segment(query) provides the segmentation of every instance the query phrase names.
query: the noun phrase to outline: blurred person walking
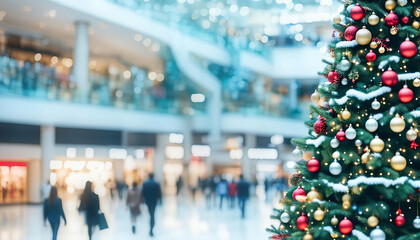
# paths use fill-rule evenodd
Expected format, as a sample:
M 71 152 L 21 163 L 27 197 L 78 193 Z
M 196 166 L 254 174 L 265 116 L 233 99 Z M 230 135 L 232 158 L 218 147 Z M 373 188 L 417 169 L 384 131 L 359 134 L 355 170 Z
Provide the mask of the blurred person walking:
M 250 194 L 249 193 L 250 184 L 245 180 L 243 175 L 241 173 L 239 182 L 237 184 L 237 190 L 238 202 L 241 212 L 241 217 L 244 218 L 245 216 L 245 210 L 246 202 L 249 197 Z
M 153 230 L 155 223 L 155 210 L 158 202 L 162 203 L 162 195 L 160 185 L 154 179 L 154 174 L 150 173 L 148 179 L 143 183 L 142 190 L 142 195 L 146 204 L 147 205 L 150 217 L 150 228 L 149 235 L 153 237 Z
M 228 194 L 229 204 L 230 208 L 234 208 L 235 204 L 236 197 L 237 193 L 237 185 L 234 179 L 232 179 L 228 186 Z
M 54 185 L 52 188 L 51 186 L 49 197 L 44 200 L 43 207 L 43 213 L 44 223 L 46 227 L 47 225 L 47 219 L 52 229 L 52 239 L 55 240 L 57 239 L 58 230 L 60 225 L 60 220 L 62 217 L 66 226 L 67 223 L 66 218 L 63 210 L 62 201 L 58 196 L 57 189 Z
M 212 204 L 212 194 L 213 196 L 212 187 L 212 177 L 207 177 L 203 182 L 203 193 L 205 197 L 205 200 L 207 208 L 210 208 Z
M 94 228 L 98 223 L 99 221 L 99 213 L 100 209 L 99 198 L 97 194 L 92 191 L 92 183 L 89 181 L 87 181 L 85 187 L 85 188 L 80 198 L 79 212 L 83 212 L 85 216 L 85 220 L 88 228 L 88 232 L 89 240 L 91 240 Z
M 44 200 L 50 197 L 50 192 L 52 187 L 49 180 L 47 180 L 42 186 L 42 190 L 41 188 L 42 194 L 43 200 Z
M 183 181 L 181 176 L 179 176 L 177 181 L 176 182 L 176 196 L 178 196 L 181 190 L 183 185 Z
M 220 181 L 219 182 L 216 187 L 216 191 L 219 196 L 220 199 L 219 208 L 222 209 L 223 201 L 226 197 L 227 199 L 228 189 L 228 184 L 226 180 L 222 177 Z
M 128 190 L 127 195 L 126 201 L 126 205 L 130 212 L 131 219 L 132 225 L 132 233 L 135 234 L 136 232 L 136 226 L 137 218 L 141 213 L 140 204 L 143 202 L 142 193 L 141 189 L 138 186 L 137 182 L 134 182 L 131 189 Z

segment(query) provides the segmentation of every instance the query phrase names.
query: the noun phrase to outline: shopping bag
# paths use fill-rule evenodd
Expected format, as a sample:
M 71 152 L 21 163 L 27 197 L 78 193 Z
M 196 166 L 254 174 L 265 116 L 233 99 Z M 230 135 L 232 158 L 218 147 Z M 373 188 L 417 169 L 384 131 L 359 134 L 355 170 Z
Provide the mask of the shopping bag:
M 100 212 L 99 214 L 98 212 L 98 225 L 100 230 L 103 230 L 109 228 L 105 217 L 104 213 Z

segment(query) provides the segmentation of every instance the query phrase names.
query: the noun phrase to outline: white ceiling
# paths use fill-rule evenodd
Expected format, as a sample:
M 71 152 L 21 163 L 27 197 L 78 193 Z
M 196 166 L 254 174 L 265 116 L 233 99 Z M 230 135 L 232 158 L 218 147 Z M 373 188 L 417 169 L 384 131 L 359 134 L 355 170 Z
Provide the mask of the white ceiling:
M 6 32 L 12 32 L 20 35 L 37 39 L 47 39 L 52 43 L 70 52 L 73 47 L 75 30 L 73 25 L 75 21 L 81 20 L 89 22 L 90 26 L 90 50 L 91 56 L 100 57 L 104 57 L 112 61 L 119 60 L 123 63 L 134 65 L 154 71 L 161 72 L 164 67 L 164 62 L 160 56 L 149 47 L 145 47 L 141 41 L 135 41 L 133 36 L 137 33 L 109 23 L 105 22 L 101 20 L 64 7 L 48 0 L 0 0 L 0 11 L 5 11 L 6 15 L 0 25 Z M 55 17 L 49 17 L 50 10 L 55 10 L 56 14 Z M 24 8 L 30 8 L 30 11 L 24 11 Z M 158 43 L 152 39 L 152 43 Z M 143 35 L 143 40 L 147 37 Z

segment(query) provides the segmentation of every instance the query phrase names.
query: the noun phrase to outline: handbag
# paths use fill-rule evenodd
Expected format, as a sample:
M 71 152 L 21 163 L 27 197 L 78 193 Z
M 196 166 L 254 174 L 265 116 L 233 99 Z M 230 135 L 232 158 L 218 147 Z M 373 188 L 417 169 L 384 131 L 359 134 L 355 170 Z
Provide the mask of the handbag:
M 100 230 L 103 230 L 109 228 L 108 224 L 105 217 L 104 213 L 100 212 L 98 214 L 98 226 Z

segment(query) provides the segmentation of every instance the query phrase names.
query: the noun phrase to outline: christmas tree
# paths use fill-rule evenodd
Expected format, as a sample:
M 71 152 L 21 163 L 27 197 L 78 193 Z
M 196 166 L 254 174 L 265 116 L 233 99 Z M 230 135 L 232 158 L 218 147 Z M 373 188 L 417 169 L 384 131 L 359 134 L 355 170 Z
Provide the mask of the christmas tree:
M 344 239 L 373 240 L 396 239 L 401 240 L 420 239 L 419 199 L 420 195 L 420 156 L 417 142 L 420 111 L 419 101 L 420 71 L 420 56 L 418 52 L 420 19 L 420 0 L 352 0 L 340 1 L 345 7 L 339 16 L 334 17 L 334 26 L 333 40 L 330 46 L 331 58 L 324 60 L 328 67 L 321 73 L 329 80 L 320 84 L 312 97 L 311 120 L 306 123 L 309 127 L 309 137 L 302 139 L 294 139 L 292 143 L 297 146 L 292 155 L 299 160 L 297 172 L 291 180 L 292 186 L 281 201 L 281 208 L 276 210 L 272 218 L 280 221 L 279 225 L 270 227 L 271 239 L 296 239 L 311 240 Z

